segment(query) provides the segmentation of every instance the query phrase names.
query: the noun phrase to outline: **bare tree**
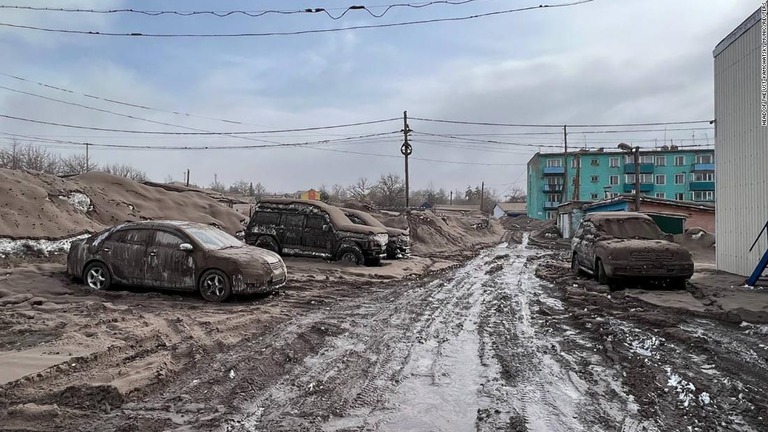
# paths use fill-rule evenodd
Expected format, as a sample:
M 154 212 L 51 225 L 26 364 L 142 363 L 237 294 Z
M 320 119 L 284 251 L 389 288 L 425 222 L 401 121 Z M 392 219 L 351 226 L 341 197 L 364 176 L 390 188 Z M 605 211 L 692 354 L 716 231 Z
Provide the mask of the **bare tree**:
M 61 158 L 61 175 L 77 175 L 96 170 L 98 167 L 96 163 L 89 161 L 84 154 L 76 154 Z
M 329 200 L 335 202 L 340 202 L 345 200 L 349 198 L 348 189 L 338 184 L 334 184 L 331 189 Z
M 527 198 L 526 192 L 523 188 L 517 187 L 513 187 L 510 191 L 505 194 L 506 202 L 515 203 L 526 202 Z
M 164 183 L 169 184 L 174 182 L 175 181 L 172 175 L 170 174 L 168 174 L 164 179 Z
M 377 205 L 383 207 L 391 207 L 400 206 L 405 204 L 405 187 L 403 179 L 397 174 L 390 173 L 385 175 L 382 175 L 375 187 L 377 193 L 376 202 Z
M 349 193 L 352 198 L 359 200 L 367 200 L 372 190 L 372 186 L 369 182 L 367 178 L 361 177 L 358 181 L 349 187 Z
M 101 167 L 101 171 L 117 176 L 125 177 L 138 182 L 142 182 L 147 180 L 147 176 L 144 172 L 133 167 L 129 165 L 121 164 L 112 164 Z
M 11 144 L 10 149 L 0 149 L 0 167 L 4 168 L 13 169 L 23 169 L 22 162 L 21 147 L 17 141 L 13 140 Z
M 244 180 L 239 180 L 231 185 L 229 189 L 229 193 L 239 194 L 244 196 L 248 194 L 251 184 Z

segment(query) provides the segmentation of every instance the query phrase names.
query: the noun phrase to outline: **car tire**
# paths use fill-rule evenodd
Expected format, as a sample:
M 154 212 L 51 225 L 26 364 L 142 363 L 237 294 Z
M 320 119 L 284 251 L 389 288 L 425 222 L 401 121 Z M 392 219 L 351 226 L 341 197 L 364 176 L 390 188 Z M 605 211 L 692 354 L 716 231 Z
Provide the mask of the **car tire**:
M 269 236 L 262 236 L 257 239 L 254 246 L 262 248 L 280 254 L 280 250 L 279 246 L 275 240 L 275 239 Z
M 83 273 L 83 280 L 88 287 L 94 290 L 100 291 L 104 291 L 110 288 L 112 280 L 111 274 L 107 266 L 103 262 L 97 261 L 89 264 Z
M 379 257 L 373 257 L 369 258 L 365 258 L 365 265 L 373 267 L 374 266 L 380 266 L 381 262 L 381 258 Z
M 602 260 L 598 259 L 596 262 L 596 271 L 597 279 L 600 284 L 607 285 L 610 291 L 615 291 L 621 288 L 617 282 L 613 279 L 607 276 L 604 267 Z
M 687 286 L 687 279 L 685 278 L 671 278 L 667 283 L 667 287 L 673 290 L 686 290 Z
M 198 289 L 202 297 L 206 300 L 212 302 L 222 302 L 227 300 L 231 294 L 231 285 L 229 279 L 226 274 L 219 270 L 207 270 L 200 278 L 198 284 Z
M 575 252 L 572 257 L 571 267 L 573 275 L 577 276 L 581 276 L 585 275 L 585 273 L 580 267 L 578 263 L 578 256 Z
M 352 263 L 356 265 L 361 265 L 364 261 L 364 257 L 361 249 L 356 245 L 345 245 L 340 248 L 337 255 L 339 261 L 347 262 Z

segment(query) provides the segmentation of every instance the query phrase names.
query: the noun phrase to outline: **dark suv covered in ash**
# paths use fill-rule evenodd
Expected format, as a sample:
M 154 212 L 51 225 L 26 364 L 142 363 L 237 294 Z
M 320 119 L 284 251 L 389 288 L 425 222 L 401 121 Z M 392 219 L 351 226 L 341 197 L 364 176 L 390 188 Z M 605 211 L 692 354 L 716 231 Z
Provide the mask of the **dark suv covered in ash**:
M 387 259 L 407 258 L 410 257 L 410 240 L 409 231 L 385 226 L 385 225 L 369 213 L 359 210 L 347 208 L 342 208 L 346 216 L 355 224 L 381 228 L 386 229 L 389 239 L 387 245 Z
M 651 218 L 645 214 L 629 212 L 604 212 L 587 214 L 582 221 L 572 240 L 572 269 L 578 273 L 589 273 L 595 276 L 601 284 L 606 284 L 612 289 L 618 288 L 620 282 L 634 279 L 659 280 L 678 289 L 684 288 L 687 280 L 693 275 L 694 266 L 690 252 L 680 245 L 670 241 Z
M 357 264 L 378 265 L 381 259 L 386 256 L 386 246 L 388 242 L 387 229 L 356 224 L 350 221 L 340 208 L 317 201 L 280 198 L 263 199 L 255 205 L 253 212 L 245 233 L 246 243 L 277 252 L 282 255 L 290 255 L 340 260 Z

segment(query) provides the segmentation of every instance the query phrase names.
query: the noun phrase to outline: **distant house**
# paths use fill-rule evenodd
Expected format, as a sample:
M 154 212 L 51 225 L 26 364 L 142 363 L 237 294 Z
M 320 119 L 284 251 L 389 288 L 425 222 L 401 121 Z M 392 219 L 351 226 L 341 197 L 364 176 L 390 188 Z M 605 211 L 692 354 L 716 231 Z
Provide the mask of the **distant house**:
M 301 191 L 297 192 L 296 197 L 296 198 L 306 200 L 320 200 L 320 194 L 317 190 L 311 189 L 310 189 L 306 191 Z
M 673 200 L 640 196 L 640 212 L 647 214 L 652 217 L 664 232 L 675 234 L 681 233 L 690 228 L 696 227 L 701 228 L 710 233 L 715 233 L 715 208 L 713 204 L 697 202 Z M 596 202 L 582 207 L 585 214 L 594 212 L 613 211 L 634 211 L 634 195 L 622 195 L 615 198 Z
M 527 215 L 527 210 L 526 203 L 497 203 L 493 210 L 493 216 L 498 219 L 504 216 L 514 217 L 516 216 Z

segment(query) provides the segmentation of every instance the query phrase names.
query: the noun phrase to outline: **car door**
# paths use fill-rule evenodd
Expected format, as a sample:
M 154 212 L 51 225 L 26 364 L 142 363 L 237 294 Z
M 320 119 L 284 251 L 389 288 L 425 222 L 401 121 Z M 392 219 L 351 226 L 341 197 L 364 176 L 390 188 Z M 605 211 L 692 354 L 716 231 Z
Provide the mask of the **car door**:
M 594 270 L 595 254 L 595 245 L 597 238 L 597 229 L 593 223 L 589 221 L 584 223 L 583 230 L 582 242 L 580 251 L 583 251 L 583 265 L 588 268 Z
M 144 228 L 131 228 L 117 231 L 110 235 L 103 244 L 102 249 L 103 253 L 108 255 L 107 262 L 115 279 L 120 282 L 132 285 L 146 285 L 148 280 L 147 275 L 147 268 L 146 251 L 148 243 L 152 235 L 152 231 Z
M 307 250 L 318 253 L 329 254 L 332 252 L 332 243 L 333 233 L 329 222 L 327 216 L 317 215 L 307 215 L 303 234 L 302 243 Z
M 155 230 L 147 248 L 148 283 L 153 286 L 166 288 L 192 290 L 196 289 L 195 276 L 195 267 L 194 251 L 180 251 L 180 245 L 186 243 L 191 244 L 190 240 L 184 234 L 167 230 Z
M 302 241 L 305 218 L 305 214 L 285 213 L 282 218 L 282 237 L 281 241 L 283 250 L 288 249 L 293 249 L 301 252 L 303 248 Z
M 577 255 L 578 260 L 578 264 L 583 266 L 584 264 L 582 247 L 584 228 L 584 223 L 581 223 L 575 232 L 572 241 L 572 248 L 573 252 Z

